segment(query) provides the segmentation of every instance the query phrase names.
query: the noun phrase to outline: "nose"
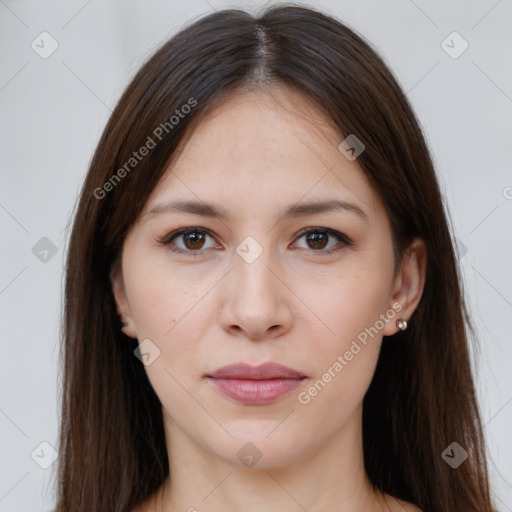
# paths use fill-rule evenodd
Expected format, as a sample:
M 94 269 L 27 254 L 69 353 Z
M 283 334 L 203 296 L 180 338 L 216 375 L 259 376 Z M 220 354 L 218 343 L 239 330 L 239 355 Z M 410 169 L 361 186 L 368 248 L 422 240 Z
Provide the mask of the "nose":
M 281 336 L 290 330 L 292 322 L 291 299 L 293 295 L 286 285 L 286 280 L 281 267 L 271 256 L 271 252 L 264 250 L 255 261 L 249 263 L 235 253 L 233 260 L 233 268 L 227 276 L 228 281 L 224 288 L 224 298 L 219 318 L 223 328 L 233 335 L 254 340 L 273 339 Z

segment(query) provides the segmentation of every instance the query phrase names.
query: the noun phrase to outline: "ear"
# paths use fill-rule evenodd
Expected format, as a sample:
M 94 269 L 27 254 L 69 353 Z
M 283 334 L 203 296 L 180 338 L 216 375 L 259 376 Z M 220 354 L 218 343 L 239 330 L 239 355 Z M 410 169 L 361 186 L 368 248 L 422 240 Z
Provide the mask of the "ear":
M 117 311 L 123 325 L 121 329 L 123 333 L 132 338 L 137 339 L 137 335 L 132 317 L 130 307 L 127 298 L 123 279 L 121 271 L 116 271 L 111 273 L 110 280 Z
M 393 308 L 397 311 L 396 320 L 400 319 L 408 321 L 416 309 L 422 297 L 426 276 L 427 250 L 424 240 L 420 238 L 415 238 L 404 254 L 393 286 L 391 305 L 397 303 L 401 305 L 401 309 Z M 389 337 L 399 331 L 395 321 L 386 324 L 383 334 Z

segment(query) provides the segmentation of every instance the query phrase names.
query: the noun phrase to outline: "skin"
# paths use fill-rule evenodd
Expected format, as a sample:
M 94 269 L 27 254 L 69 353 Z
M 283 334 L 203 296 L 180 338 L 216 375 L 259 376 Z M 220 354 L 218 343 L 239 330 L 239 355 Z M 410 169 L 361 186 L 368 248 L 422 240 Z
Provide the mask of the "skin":
M 419 512 L 415 506 L 374 491 L 364 471 L 362 440 L 362 401 L 373 376 L 383 336 L 397 333 L 396 318 L 409 319 L 420 301 L 425 277 L 426 249 L 423 241 L 415 238 L 395 275 L 390 223 L 381 199 L 365 177 L 356 160 L 350 161 L 337 149 L 342 138 L 330 121 L 305 98 L 280 86 L 269 90 L 243 91 L 228 97 L 209 112 L 150 196 L 140 218 L 128 234 L 123 248 L 121 273 L 112 279 L 112 288 L 126 334 L 141 341 L 149 338 L 161 353 L 145 370 L 162 404 L 171 478 L 137 512 L 296 511 L 325 512 L 333 510 L 375 512 L 383 510 Z M 229 399 L 212 387 L 204 375 L 235 361 L 257 365 L 269 361 L 280 362 L 307 375 L 297 390 L 269 405 L 244 405 Z M 308 390 L 367 327 L 374 326 L 380 315 L 392 309 L 398 303 L 402 310 L 379 331 L 306 405 L 298 400 L 299 393 Z M 278 214 L 290 204 L 335 198 L 347 200 L 365 211 L 367 220 L 349 211 L 324 212 L 277 222 Z M 147 215 L 156 205 L 178 199 L 212 202 L 228 211 L 230 220 L 220 220 L 180 211 Z M 346 247 L 333 236 L 311 243 L 299 232 L 310 227 L 331 228 L 348 236 L 354 244 Z M 182 227 L 200 227 L 211 231 L 202 244 L 181 235 L 166 247 L 157 240 Z M 246 262 L 235 250 L 250 235 L 264 250 L 252 263 Z M 262 455 L 256 465 L 246 468 L 236 453 L 250 441 Z M 173 249 L 195 252 L 197 256 L 174 253 Z M 327 256 L 324 251 L 336 247 L 341 249 Z

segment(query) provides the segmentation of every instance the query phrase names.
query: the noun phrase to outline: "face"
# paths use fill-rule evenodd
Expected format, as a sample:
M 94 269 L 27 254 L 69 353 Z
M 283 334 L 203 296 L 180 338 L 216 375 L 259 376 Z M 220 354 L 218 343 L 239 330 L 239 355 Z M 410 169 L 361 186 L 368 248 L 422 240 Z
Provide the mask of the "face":
M 149 379 L 162 404 L 166 431 L 192 443 L 209 456 L 247 465 L 247 455 L 261 459 L 258 466 L 273 467 L 299 461 L 332 444 L 344 432 L 360 429 L 361 404 L 377 362 L 382 336 L 397 333 L 396 319 L 409 317 L 419 298 L 408 296 L 410 289 L 422 290 L 413 266 L 404 266 L 395 277 L 392 241 L 389 221 L 383 204 L 355 160 L 349 160 L 337 147 L 344 138 L 307 100 L 289 90 L 276 88 L 270 92 L 243 92 L 217 105 L 199 125 L 179 157 L 157 185 L 123 245 L 122 274 L 113 279 L 113 292 L 128 335 L 138 338 Z M 253 373 L 215 372 L 238 362 L 254 367 L 275 362 L 294 371 L 288 373 L 279 367 Z

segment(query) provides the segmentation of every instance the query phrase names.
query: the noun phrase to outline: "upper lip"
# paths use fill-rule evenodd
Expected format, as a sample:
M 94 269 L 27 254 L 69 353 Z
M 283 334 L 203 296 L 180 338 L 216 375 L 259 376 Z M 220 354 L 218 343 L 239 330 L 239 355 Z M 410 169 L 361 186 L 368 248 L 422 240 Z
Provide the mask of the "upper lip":
M 244 363 L 237 363 L 225 366 L 218 369 L 214 372 L 207 375 L 209 377 L 223 379 L 237 379 L 258 380 L 281 379 L 296 379 L 306 377 L 302 373 L 293 369 L 277 363 L 271 362 L 255 366 Z

